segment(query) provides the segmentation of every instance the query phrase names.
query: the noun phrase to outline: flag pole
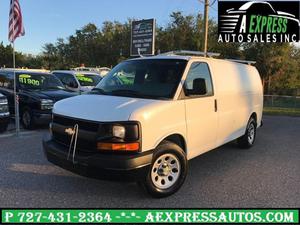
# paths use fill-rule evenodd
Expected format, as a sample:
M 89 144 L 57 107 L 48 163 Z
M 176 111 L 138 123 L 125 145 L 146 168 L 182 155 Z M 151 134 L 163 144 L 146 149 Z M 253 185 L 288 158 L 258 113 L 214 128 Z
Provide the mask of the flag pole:
M 19 121 L 20 123 L 19 116 L 19 98 L 17 92 L 17 77 L 15 69 L 16 69 L 16 64 L 15 49 L 15 45 L 14 41 L 12 42 L 13 46 L 13 61 L 14 77 L 14 91 L 15 107 L 15 120 L 16 136 L 19 136 L 20 130 L 20 126 Z M 13 29 L 14 31 L 14 28 Z
M 20 136 L 20 122 L 19 111 L 19 107 L 18 84 L 18 75 L 16 75 L 16 58 L 15 45 L 15 41 L 17 37 L 24 36 L 25 32 L 23 25 L 22 19 L 22 15 L 20 6 L 18 0 L 10 0 L 10 4 L 9 23 L 9 39 L 12 44 L 13 48 L 13 61 L 14 81 L 14 96 L 15 116 L 15 122 L 16 136 Z M 15 15 L 15 11 L 17 12 L 16 17 L 17 15 L 17 21 Z M 16 33 L 14 31 L 19 31 Z M 16 29 L 15 25 L 16 27 L 17 25 L 17 30 Z

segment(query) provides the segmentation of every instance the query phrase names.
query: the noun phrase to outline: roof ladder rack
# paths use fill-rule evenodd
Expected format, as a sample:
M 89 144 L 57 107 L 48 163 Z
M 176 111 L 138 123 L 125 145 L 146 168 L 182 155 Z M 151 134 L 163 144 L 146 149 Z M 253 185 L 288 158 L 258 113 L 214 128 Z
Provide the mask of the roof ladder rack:
M 255 65 L 256 63 L 256 61 L 241 60 L 233 59 L 226 59 L 226 60 L 239 63 L 251 65 Z
M 196 56 L 200 56 L 207 57 L 205 56 L 212 57 L 216 57 L 220 56 L 220 53 L 206 52 L 208 53 L 197 51 L 181 50 L 175 50 L 177 51 L 172 51 L 160 54 L 161 55 L 181 55 Z

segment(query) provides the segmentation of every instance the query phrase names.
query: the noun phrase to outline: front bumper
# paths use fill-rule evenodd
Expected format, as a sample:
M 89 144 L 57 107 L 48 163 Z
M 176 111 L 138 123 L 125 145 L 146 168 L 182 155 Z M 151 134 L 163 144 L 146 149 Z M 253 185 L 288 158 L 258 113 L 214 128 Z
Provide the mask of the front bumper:
M 108 180 L 127 181 L 135 181 L 143 179 L 147 174 L 149 170 L 152 159 L 153 151 L 148 151 L 144 153 L 127 154 L 113 153 L 86 153 L 76 152 L 74 165 L 72 161 L 72 155 L 68 161 L 67 159 L 68 151 L 67 147 L 57 143 L 46 136 L 43 141 L 43 149 L 48 161 L 58 166 L 75 173 L 84 176 L 95 178 Z

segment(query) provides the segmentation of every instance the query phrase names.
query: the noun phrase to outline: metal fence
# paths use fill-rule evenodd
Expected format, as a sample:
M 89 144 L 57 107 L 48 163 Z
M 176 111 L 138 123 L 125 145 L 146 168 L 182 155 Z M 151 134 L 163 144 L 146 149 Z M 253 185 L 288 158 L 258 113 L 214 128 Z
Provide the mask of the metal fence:
M 267 107 L 287 108 L 300 109 L 300 96 L 290 96 L 272 95 L 264 95 L 264 106 Z

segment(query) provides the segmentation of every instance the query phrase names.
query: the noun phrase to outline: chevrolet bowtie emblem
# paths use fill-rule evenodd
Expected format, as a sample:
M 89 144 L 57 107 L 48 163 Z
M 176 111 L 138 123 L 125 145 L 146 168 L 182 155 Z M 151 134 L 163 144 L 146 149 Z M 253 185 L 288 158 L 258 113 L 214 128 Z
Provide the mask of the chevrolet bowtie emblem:
M 68 129 L 65 129 L 65 133 L 66 133 L 71 136 L 72 135 L 75 133 L 75 129 L 70 128 L 66 128 Z

